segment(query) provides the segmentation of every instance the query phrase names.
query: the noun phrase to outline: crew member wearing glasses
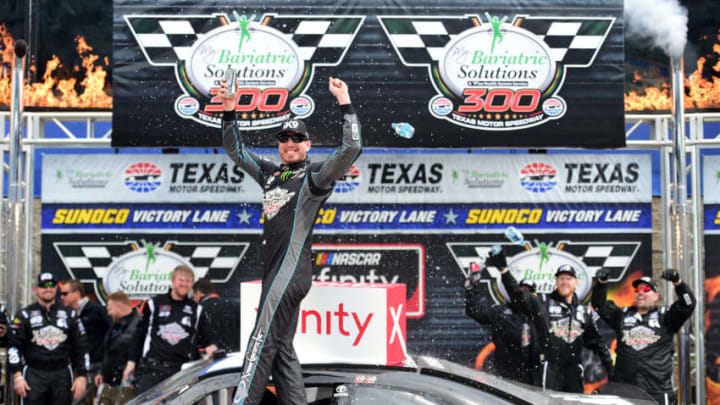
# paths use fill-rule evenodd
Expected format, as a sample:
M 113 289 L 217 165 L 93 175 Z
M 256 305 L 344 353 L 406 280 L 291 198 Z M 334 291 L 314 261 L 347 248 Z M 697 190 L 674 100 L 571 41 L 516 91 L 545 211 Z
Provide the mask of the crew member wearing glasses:
M 264 264 L 261 296 L 254 330 L 248 343 L 244 372 L 239 383 L 234 404 L 258 404 L 261 400 L 271 372 L 276 385 L 279 403 L 307 404 L 300 366 L 292 344 L 299 314 L 300 303 L 310 289 L 312 280 L 311 248 L 313 227 L 319 210 L 333 191 L 335 181 L 344 175 L 361 152 L 360 124 L 351 103 L 347 85 L 342 80 L 330 77 L 328 90 L 336 98 L 344 118 L 342 143 L 330 157 L 320 162 L 312 162 L 306 157 L 311 146 L 310 135 L 304 123 L 297 119 L 289 119 L 276 134 L 281 164 L 265 159 L 248 150 L 237 127 L 234 96 L 229 93 L 223 79 L 220 92 L 225 110 L 222 131 L 226 154 L 263 188 L 264 232 L 263 236 Z
M 8 360 L 8 373 L 13 376 L 15 392 L 23 398 L 23 403 L 30 405 L 43 405 L 48 404 L 69 405 L 73 399 L 77 400 L 83 397 L 86 391 L 87 375 L 90 362 L 85 330 L 75 310 L 56 303 L 57 281 L 51 273 L 42 273 L 38 276 L 37 285 L 33 288 L 38 301 L 20 310 L 12 322 L 9 339 Z M 23 368 L 23 358 L 26 364 Z
M 88 382 L 87 393 L 84 403 L 92 403 L 92 398 L 95 396 L 97 389 L 93 382 L 94 378 L 100 371 L 102 363 L 104 351 L 104 339 L 107 332 L 112 326 L 112 320 L 109 316 L 104 306 L 94 301 L 85 296 L 82 283 L 78 280 L 73 279 L 64 281 L 60 283 L 60 287 L 61 303 L 65 306 L 72 308 L 77 312 L 86 331 L 90 357 L 90 367 L 88 375 Z
M 596 322 L 599 317 L 589 306 L 580 303 L 575 292 L 578 282 L 575 269 L 570 264 L 561 264 L 556 270 L 556 289 L 549 294 L 542 294 L 535 296 L 519 288 L 514 277 L 509 271 L 504 253 L 494 254 L 490 252 L 488 262 L 500 270 L 503 284 L 511 299 L 519 303 L 520 308 L 534 323 L 540 341 L 542 369 L 541 381 L 543 389 L 549 389 L 567 392 L 584 393 L 584 367 L 582 361 L 582 353 L 584 348 L 590 349 L 597 354 L 607 371 L 608 375 L 612 375 L 612 360 L 608 347 L 602 343 Z
M 601 269 L 596 272 L 596 281 L 591 300 L 592 304 L 603 319 L 615 330 L 617 337 L 617 353 L 615 371 L 613 381 L 635 385 L 644 390 L 660 404 L 676 404 L 676 395 L 672 387 L 673 354 L 674 348 L 673 337 L 692 314 L 696 304 L 696 300 L 688 285 L 681 280 L 677 271 L 673 269 L 663 271 L 662 278 L 673 283 L 678 298 L 670 307 L 656 306 L 659 296 L 656 283 L 648 276 L 633 280 L 632 285 L 635 289 L 635 306 L 620 308 L 612 301 L 606 299 L 609 270 Z

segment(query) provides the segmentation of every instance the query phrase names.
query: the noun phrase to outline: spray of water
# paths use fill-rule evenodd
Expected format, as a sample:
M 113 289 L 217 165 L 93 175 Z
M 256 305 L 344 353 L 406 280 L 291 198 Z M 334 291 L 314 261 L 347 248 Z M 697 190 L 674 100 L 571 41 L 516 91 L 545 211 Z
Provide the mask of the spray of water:
M 681 57 L 687 41 L 687 28 L 688 14 L 687 9 L 681 6 L 677 0 L 624 0 L 624 15 L 626 36 L 633 40 L 650 40 L 653 44 L 666 52 L 670 57 L 677 58 Z

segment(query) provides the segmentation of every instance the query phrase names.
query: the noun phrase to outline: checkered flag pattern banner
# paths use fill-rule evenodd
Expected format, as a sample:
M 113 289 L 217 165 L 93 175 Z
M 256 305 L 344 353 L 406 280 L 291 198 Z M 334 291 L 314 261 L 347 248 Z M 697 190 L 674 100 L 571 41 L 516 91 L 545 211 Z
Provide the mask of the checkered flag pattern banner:
M 601 268 L 609 269 L 613 280 L 622 278 L 626 270 L 632 261 L 640 247 L 640 242 L 614 242 L 610 243 L 594 242 L 562 242 L 562 250 L 576 257 L 585 264 L 590 274 Z M 491 248 L 495 243 L 447 243 L 448 247 L 465 274 L 469 273 L 470 262 L 482 263 L 488 255 Z M 511 257 L 526 250 L 518 245 L 501 244 L 506 255 Z
M 267 20 L 262 20 L 264 24 L 288 35 L 297 45 L 303 59 L 312 64 L 334 65 L 339 64 L 358 31 L 364 19 L 362 16 L 325 17 L 301 16 L 284 16 L 270 15 Z
M 192 45 L 205 33 L 211 30 L 227 24 L 226 17 L 219 15 L 193 16 L 163 16 L 153 15 L 151 16 L 125 16 L 127 22 L 140 47 L 151 65 L 162 66 L 166 65 L 173 66 L 180 60 L 186 60 L 189 56 Z
M 53 245 L 70 273 L 75 279 L 84 280 L 90 280 L 101 279 L 105 277 L 110 266 L 118 257 L 136 250 L 133 245 L 140 249 L 141 243 L 129 241 L 117 243 L 74 243 L 58 242 Z M 213 281 L 227 281 L 232 272 L 244 255 L 249 245 L 245 242 L 231 243 L 207 242 L 167 242 L 165 246 L 170 247 L 170 251 L 181 256 L 190 263 L 198 273 Z
M 586 67 L 591 65 L 597 53 L 601 47 L 614 21 L 614 18 L 576 18 L 542 17 L 524 17 L 518 16 L 513 24 L 531 32 L 546 43 L 550 49 L 553 60 L 566 66 Z
M 464 16 L 458 17 L 432 17 L 428 18 L 416 17 L 387 17 L 379 16 L 378 18 L 382 26 L 405 65 L 424 65 L 440 59 L 444 48 L 455 36 L 469 29 L 477 27 L 479 23 L 477 18 Z
M 594 274 L 597 269 L 604 268 L 609 270 L 612 279 L 620 279 L 634 258 L 640 246 L 640 242 L 617 242 L 605 244 L 599 243 L 584 243 L 572 242 L 564 246 L 563 250 L 579 258 L 587 267 L 590 273 Z

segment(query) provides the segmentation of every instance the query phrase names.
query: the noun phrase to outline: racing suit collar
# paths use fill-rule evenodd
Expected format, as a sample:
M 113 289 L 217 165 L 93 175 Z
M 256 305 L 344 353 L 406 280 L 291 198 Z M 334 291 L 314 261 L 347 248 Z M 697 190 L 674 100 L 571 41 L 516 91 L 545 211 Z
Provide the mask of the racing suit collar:
M 42 311 L 42 313 L 51 313 L 56 312 L 58 307 L 58 303 L 56 302 L 55 302 L 48 307 L 44 306 L 40 302 L 36 301 L 33 305 Z
M 550 295 L 551 298 L 564 304 L 567 305 L 577 306 L 579 304 L 577 296 L 575 293 L 573 293 L 572 300 L 571 304 L 568 304 L 565 297 L 561 296 L 558 292 L 556 288 Z
M 309 159 L 306 159 L 302 161 L 289 164 L 284 164 L 281 166 L 281 170 L 285 171 L 286 170 L 297 170 L 306 167 L 310 163 Z

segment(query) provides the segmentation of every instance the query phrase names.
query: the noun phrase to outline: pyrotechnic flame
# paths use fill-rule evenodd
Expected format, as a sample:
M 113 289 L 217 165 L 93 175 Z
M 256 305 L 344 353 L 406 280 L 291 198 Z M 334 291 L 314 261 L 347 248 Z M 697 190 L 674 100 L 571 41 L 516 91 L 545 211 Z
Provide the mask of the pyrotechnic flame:
M 703 56 L 696 61 L 696 70 L 689 75 L 684 81 L 685 94 L 684 99 L 684 108 L 689 109 L 720 109 L 720 78 L 715 76 L 703 77 L 704 68 L 707 58 Z M 671 110 L 671 96 L 669 87 L 666 83 L 662 88 L 654 87 L 646 87 L 644 95 L 634 90 L 625 95 L 625 111 L 640 111 Z M 717 37 L 718 43 L 713 45 L 713 53 L 720 56 L 720 33 Z M 642 77 L 636 70 L 633 76 L 633 83 L 641 82 Z M 720 73 L 720 57 L 717 63 L 708 69 Z
M 616 286 L 608 290 L 607 299 L 613 301 L 618 307 L 633 306 L 634 304 L 634 289 L 632 286 L 632 282 L 636 279 L 641 278 L 644 274 L 640 271 L 636 271 L 626 276 L 623 282 Z
M 707 405 L 720 405 L 720 383 L 714 381 L 708 377 L 706 378 L 707 386 L 706 384 L 707 396 Z
M 28 85 L 25 80 L 23 103 L 25 107 L 41 107 L 82 109 L 86 108 L 99 109 L 112 109 L 112 98 L 104 90 L 107 77 L 107 71 L 98 62 L 100 56 L 90 53 L 93 49 L 86 41 L 83 36 L 78 35 L 75 39 L 77 53 L 82 57 L 82 66 L 73 66 L 73 71 L 79 74 L 85 73 L 79 83 L 80 93 L 75 89 L 79 81 L 75 78 L 60 79 L 55 71 L 62 66 L 61 60 L 55 55 L 47 62 L 41 81 Z M 14 40 L 11 34 L 7 30 L 5 24 L 0 24 L 0 105 L 9 105 L 11 101 L 11 73 L 14 56 L 13 48 Z M 105 66 L 109 66 L 109 59 L 104 56 L 103 61 Z M 36 71 L 35 66 L 30 66 L 31 71 Z

